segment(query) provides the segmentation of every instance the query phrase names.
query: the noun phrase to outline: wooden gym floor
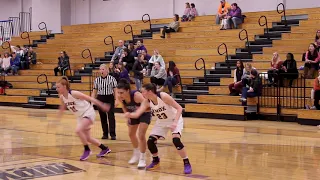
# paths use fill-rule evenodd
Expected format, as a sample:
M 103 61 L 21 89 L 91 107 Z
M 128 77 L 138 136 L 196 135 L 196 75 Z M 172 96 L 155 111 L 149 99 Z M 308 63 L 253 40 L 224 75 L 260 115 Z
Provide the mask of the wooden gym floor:
M 0 180 L 23 179 L 58 179 L 71 180 L 80 179 L 87 180 L 106 179 L 119 180 L 144 179 L 148 180 L 201 179 L 234 180 L 280 180 L 293 179 L 297 180 L 320 179 L 320 130 L 311 126 L 303 126 L 293 123 L 258 121 L 250 121 L 244 122 L 238 121 L 186 118 L 182 141 L 187 149 L 193 169 L 193 174 L 185 176 L 183 172 L 183 163 L 176 153 L 170 139 L 158 143 L 161 162 L 161 169 L 153 171 L 138 170 L 135 166 L 127 164 L 132 152 L 131 144 L 127 135 L 127 128 L 122 114 L 117 114 L 117 141 L 104 140 L 103 143 L 109 146 L 113 152 L 105 158 L 99 160 L 93 155 L 85 162 L 79 162 L 79 158 L 84 148 L 74 133 L 75 119 L 69 112 L 65 114 L 62 121 L 55 125 L 47 124 L 55 119 L 57 110 L 26 109 L 10 107 L 0 107 L 0 134 L 1 138 L 0 155 Z M 98 138 L 102 137 L 99 118 L 97 117 L 95 125 L 92 130 L 92 135 Z M 100 149 L 91 146 L 95 155 Z M 151 160 L 149 152 L 147 154 L 147 163 Z M 148 132 L 152 129 L 150 125 Z

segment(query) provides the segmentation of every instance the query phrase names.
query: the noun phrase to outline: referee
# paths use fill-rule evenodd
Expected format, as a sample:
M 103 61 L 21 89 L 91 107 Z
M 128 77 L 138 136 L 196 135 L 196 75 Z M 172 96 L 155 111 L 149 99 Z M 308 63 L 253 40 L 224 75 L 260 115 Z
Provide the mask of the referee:
M 111 107 L 108 113 L 104 112 L 99 109 L 99 113 L 101 120 L 101 122 L 103 133 L 102 139 L 108 139 L 109 137 L 109 133 L 110 131 L 111 140 L 116 140 L 116 134 L 115 127 L 116 129 L 114 110 L 115 106 L 115 102 L 117 82 L 115 78 L 113 76 L 109 75 L 109 71 L 106 65 L 105 64 L 101 64 L 100 66 L 100 70 L 101 76 L 96 78 L 94 82 L 94 86 L 92 96 L 95 99 L 97 94 L 97 99 L 101 101 L 102 102 L 110 104 Z M 108 125 L 108 119 L 109 121 L 109 128 Z

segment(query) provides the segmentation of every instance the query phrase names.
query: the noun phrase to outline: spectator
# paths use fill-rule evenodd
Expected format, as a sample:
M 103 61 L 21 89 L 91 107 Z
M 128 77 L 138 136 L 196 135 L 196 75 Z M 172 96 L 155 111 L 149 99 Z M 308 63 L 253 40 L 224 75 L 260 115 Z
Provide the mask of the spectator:
M 137 57 L 138 55 L 139 54 L 143 52 L 141 51 L 145 51 L 147 54 L 147 49 L 145 47 L 141 42 L 142 41 L 137 41 L 137 48 L 135 49 L 135 53 Z
M 252 69 L 251 72 L 250 76 L 249 85 L 248 87 L 243 87 L 242 92 L 241 98 L 239 99 L 242 104 L 242 105 L 246 106 L 247 104 L 247 97 L 253 97 L 260 96 L 262 88 L 260 79 L 258 75 L 258 72 L 254 69 Z
M 120 71 L 117 67 L 113 62 L 110 62 L 109 65 L 109 75 L 113 76 L 118 82 L 119 79 L 119 75 Z
M 304 77 L 310 79 L 311 79 L 314 77 L 314 73 L 317 69 L 318 70 L 319 65 L 319 61 L 320 57 L 318 52 L 316 50 L 316 45 L 313 43 L 312 42 L 309 46 L 309 48 L 304 57 L 305 64 L 304 67 Z
M 278 81 L 279 81 L 280 86 L 282 86 L 282 77 L 281 79 L 280 75 L 283 71 L 282 69 L 283 61 L 281 61 L 281 60 L 278 53 L 276 51 L 274 54 L 273 52 L 273 57 L 271 61 L 271 67 L 268 71 L 268 79 L 270 84 L 277 85 Z
M 124 42 L 123 40 L 119 40 L 118 45 L 119 45 L 116 49 L 112 57 L 111 61 L 115 63 L 116 64 L 118 64 L 119 60 L 123 50 L 123 49 L 127 48 L 124 46 Z
M 242 12 L 240 8 L 238 7 L 237 3 L 234 3 L 231 5 L 231 9 L 227 16 L 227 22 L 229 23 L 229 27 L 231 27 L 231 22 L 233 25 L 234 29 L 238 29 L 238 26 L 243 23 L 242 16 Z
M 144 68 L 144 55 L 139 53 L 138 58 L 135 62 L 133 66 L 132 70 L 134 73 L 134 77 L 137 90 L 140 90 L 142 86 L 142 83 L 143 77 L 146 72 L 146 70 Z
M 18 45 L 16 46 L 18 50 L 17 51 L 17 56 L 21 56 L 20 57 L 21 60 L 23 58 L 25 54 L 24 49 L 19 46 L 21 45 Z
M 248 85 L 249 83 L 250 76 L 251 72 L 251 70 L 255 69 L 250 63 L 246 63 L 245 68 L 245 72 L 243 76 L 242 77 L 242 86 L 244 87 Z
M 120 61 L 122 64 L 123 62 L 123 67 L 124 65 L 126 69 L 127 67 L 127 71 L 131 71 L 134 63 L 135 61 L 134 57 L 130 54 L 128 49 L 124 49 L 121 56 Z
M 186 4 L 185 2 L 186 8 L 183 15 L 181 19 L 181 23 L 182 22 L 188 21 L 191 9 L 190 4 L 187 2 Z
M 225 17 L 228 12 L 229 7 L 230 9 L 230 4 L 228 3 L 224 0 L 220 0 L 220 5 L 218 9 L 218 13 L 216 17 L 216 24 L 218 25 L 220 24 L 220 20 Z
M 294 55 L 292 53 L 288 53 L 282 67 L 283 67 L 283 78 L 290 80 L 289 83 L 289 87 L 292 87 L 293 81 L 293 80 L 298 78 L 299 74 L 298 70 L 297 69 L 297 64 L 295 58 L 294 60 Z
M 32 63 L 33 64 L 37 64 L 36 53 L 34 52 L 32 47 L 29 47 L 27 54 L 27 58 L 29 63 L 28 64 Z
M 134 44 L 133 43 L 129 43 L 128 48 L 128 54 L 134 57 L 137 57 L 137 55 L 135 51 Z
M 6 77 L 8 75 L 8 71 L 9 73 L 11 69 L 10 65 L 11 57 L 10 58 L 9 53 L 6 52 L 4 55 L 3 59 L 2 57 L 2 63 L 1 61 L 0 65 L 1 63 L 0 72 L 3 76 L 3 73 Z
M 229 85 L 229 89 L 231 97 L 232 96 L 238 96 L 241 92 L 243 86 L 242 85 L 242 78 L 245 73 L 245 69 L 242 61 L 240 60 L 237 61 L 237 66 L 235 70 L 234 71 L 234 82 Z
M 198 13 L 196 7 L 195 9 L 195 4 L 193 3 L 191 3 L 191 9 L 188 19 L 189 21 L 193 20 L 197 15 L 198 17 Z
M 152 68 L 155 62 L 159 62 L 161 66 L 161 67 L 165 68 L 165 63 L 162 56 L 160 55 L 158 50 L 155 49 L 154 52 L 154 54 L 151 58 L 148 63 L 148 75 L 150 75 L 151 71 Z
M 148 55 L 146 51 L 142 50 L 141 53 L 142 54 L 144 55 L 145 64 L 147 65 L 149 61 L 151 58 L 151 56 L 149 54 Z
M 313 110 L 314 109 L 320 110 L 319 99 L 320 101 L 320 69 L 318 72 L 318 75 L 319 73 L 318 77 L 315 78 L 314 83 L 314 88 L 313 86 L 314 94 L 314 106 Z
M 68 70 L 70 65 L 69 58 L 69 57 L 65 51 L 61 51 L 63 52 L 60 52 L 60 57 L 58 57 L 58 66 L 55 68 L 54 69 L 55 76 L 59 75 L 58 74 L 59 71 L 62 75 L 63 76 L 67 75 L 66 74 L 66 70 Z
M 164 26 L 163 31 L 162 29 L 162 34 L 161 38 L 165 38 L 165 33 L 177 32 L 179 28 L 180 24 L 179 23 L 179 15 L 175 14 L 173 18 L 173 22 L 169 24 L 168 28 L 167 26 Z
M 317 47 L 318 52 L 320 52 L 320 30 L 318 30 L 315 37 L 315 43 Z
M 10 63 L 11 68 L 12 72 L 13 75 L 17 75 L 18 73 L 18 72 L 20 65 L 20 57 L 21 56 L 17 55 L 18 54 L 14 52 L 13 51 L 12 56 Z
M 166 77 L 167 79 L 167 74 L 165 68 L 161 66 L 159 62 L 155 62 L 151 72 L 151 83 L 153 83 L 157 85 L 157 86 L 161 86 L 164 84 Z
M 228 9 L 228 13 L 226 14 L 227 15 L 221 18 L 221 23 L 220 30 L 222 30 L 231 29 L 231 25 L 230 20 L 228 17 L 230 17 L 230 13 L 231 9 Z
M 178 69 L 173 61 L 169 61 L 169 68 L 167 70 L 167 77 L 162 87 L 157 90 L 158 91 L 163 91 L 163 89 L 167 86 L 168 86 L 169 92 L 172 97 L 173 95 L 173 86 L 174 86 L 180 83 L 179 78 L 180 76 L 179 69 Z
M 129 75 L 128 71 L 127 70 L 122 62 L 119 62 L 118 66 L 119 72 L 119 79 L 124 79 L 128 80 L 129 83 L 131 81 Z

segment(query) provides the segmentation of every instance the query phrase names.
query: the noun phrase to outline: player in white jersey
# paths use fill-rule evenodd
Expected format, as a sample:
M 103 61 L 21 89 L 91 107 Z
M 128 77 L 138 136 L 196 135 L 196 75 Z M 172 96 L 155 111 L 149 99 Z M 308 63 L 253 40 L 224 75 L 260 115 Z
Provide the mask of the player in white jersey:
M 182 132 L 183 127 L 182 108 L 173 98 L 166 93 L 163 92 L 159 93 L 156 92 L 156 85 L 149 83 L 150 84 L 145 84 L 141 90 L 142 94 L 145 98 L 149 100 L 149 104 L 143 104 L 134 112 L 128 113 L 130 112 L 125 113 L 125 117 L 130 118 L 138 118 L 142 114 L 150 107 L 152 115 L 156 117 L 156 122 L 152 130 L 147 143 L 149 149 L 153 156 L 153 160 L 151 164 L 145 168 L 148 170 L 151 170 L 159 167 L 160 161 L 158 154 L 158 150 L 156 144 L 157 140 L 165 138 L 169 130 L 171 130 L 173 143 L 175 146 L 180 157 L 183 158 L 184 166 L 184 173 L 189 174 L 193 171 L 186 152 L 184 146 L 180 140 Z
M 105 111 L 109 111 L 110 105 L 102 103 L 98 100 L 84 94 L 78 91 L 74 91 L 70 89 L 70 85 L 68 79 L 65 77 L 61 77 L 63 78 L 56 83 L 56 89 L 59 94 L 60 99 L 61 103 L 59 110 L 59 117 L 61 117 L 64 110 L 67 108 L 73 113 L 77 116 L 77 123 L 76 132 L 84 146 L 84 152 L 80 159 L 82 161 L 87 160 L 91 153 L 91 151 L 88 145 L 90 143 L 94 145 L 99 147 L 102 151 L 96 157 L 102 157 L 111 152 L 109 148 L 102 144 L 95 138 L 91 137 L 90 132 L 92 126 L 95 118 L 95 112 L 93 106 L 88 102 L 91 102 L 98 106 L 101 110 Z

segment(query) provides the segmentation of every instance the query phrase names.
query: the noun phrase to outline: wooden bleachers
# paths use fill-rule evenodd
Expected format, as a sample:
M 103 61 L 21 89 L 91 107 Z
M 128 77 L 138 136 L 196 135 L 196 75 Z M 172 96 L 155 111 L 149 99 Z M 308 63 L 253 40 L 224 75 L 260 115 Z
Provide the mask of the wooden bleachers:
M 141 30 L 148 29 L 148 25 L 140 21 L 131 21 L 129 22 L 121 22 L 90 24 L 69 26 L 63 26 L 63 34 L 55 35 L 55 39 L 48 39 L 46 44 L 39 44 L 36 50 L 38 59 L 42 64 L 32 66 L 30 70 L 24 70 L 19 72 L 21 76 L 9 76 L 5 78 L 9 81 L 13 83 L 14 89 L 8 90 L 8 94 L 18 98 L 21 94 L 21 103 L 23 103 L 26 96 L 35 96 L 40 90 L 46 88 L 45 84 L 38 85 L 35 78 L 41 73 L 47 74 L 50 82 L 55 82 L 59 77 L 53 77 L 53 69 L 57 63 L 58 53 L 63 50 L 67 52 L 70 57 L 71 66 L 73 71 L 80 69 L 87 63 L 91 63 L 89 59 L 82 59 L 81 55 L 81 51 L 86 48 L 90 48 L 94 58 L 99 57 L 103 57 L 105 52 L 112 50 L 111 46 L 106 46 L 102 40 L 109 35 L 113 36 L 115 46 L 119 40 L 131 40 L 131 35 L 123 33 L 123 27 L 128 24 L 132 24 L 134 34 L 140 34 Z M 145 39 L 144 43 L 150 55 L 154 49 L 158 49 L 163 56 L 166 62 L 171 60 L 175 61 L 180 70 L 182 81 L 184 85 L 192 85 L 195 77 L 203 77 L 203 71 L 194 70 L 194 61 L 199 58 L 205 58 L 207 69 L 209 69 L 217 63 L 225 61 L 225 57 L 218 54 L 216 49 L 219 44 L 224 43 L 228 45 L 229 54 L 234 54 L 236 48 L 245 48 L 245 42 L 239 40 L 238 37 L 239 30 L 220 31 L 218 26 L 214 25 L 214 16 L 201 16 L 196 18 L 194 22 L 183 22 L 178 33 L 169 34 L 166 39 L 161 39 L 159 34 L 153 34 L 153 39 Z M 278 52 L 283 60 L 288 52 L 292 52 L 298 62 L 298 66 L 302 66 L 301 55 L 308 49 L 308 44 L 314 41 L 314 35 L 318 25 L 320 17 L 319 8 L 312 8 L 310 9 L 286 10 L 287 15 L 308 14 L 308 20 L 302 20 L 299 27 L 292 27 L 291 32 L 282 34 L 282 40 L 273 40 L 273 47 L 263 49 L 263 54 L 254 54 L 252 65 L 262 72 L 268 69 L 273 52 Z M 238 101 L 239 97 L 228 96 L 228 90 L 227 86 L 234 80 L 231 78 L 220 78 L 220 86 L 213 86 L 209 87 L 209 94 L 197 96 L 198 104 L 186 104 L 185 109 L 186 113 L 202 113 L 225 114 L 244 116 L 244 109 Z M 280 22 L 280 15 L 275 11 L 267 12 L 255 12 L 245 13 L 247 17 L 243 26 L 248 32 L 250 42 L 254 40 L 255 35 L 263 34 L 264 30 L 257 23 L 260 16 L 264 15 L 268 17 L 269 27 L 271 27 L 273 22 Z M 71 88 L 89 93 L 90 89 L 89 82 L 89 77 L 82 77 L 79 84 L 73 83 Z M 171 18 L 152 20 L 152 24 L 165 24 L 171 22 Z M 13 38 L 12 45 L 20 45 L 27 44 L 27 40 L 19 40 L 19 38 Z M 47 98 L 47 103 L 54 106 L 60 102 L 55 98 Z M 31 32 L 32 39 L 39 39 L 44 32 Z M 313 81 L 307 81 L 308 93 L 312 85 Z M 262 109 L 262 112 L 271 112 L 275 109 Z M 297 101 L 301 101 L 301 97 L 296 97 Z M 256 99 L 247 103 L 256 103 Z M 285 112 L 293 113 L 290 109 Z M 291 91 L 286 88 L 285 91 Z

